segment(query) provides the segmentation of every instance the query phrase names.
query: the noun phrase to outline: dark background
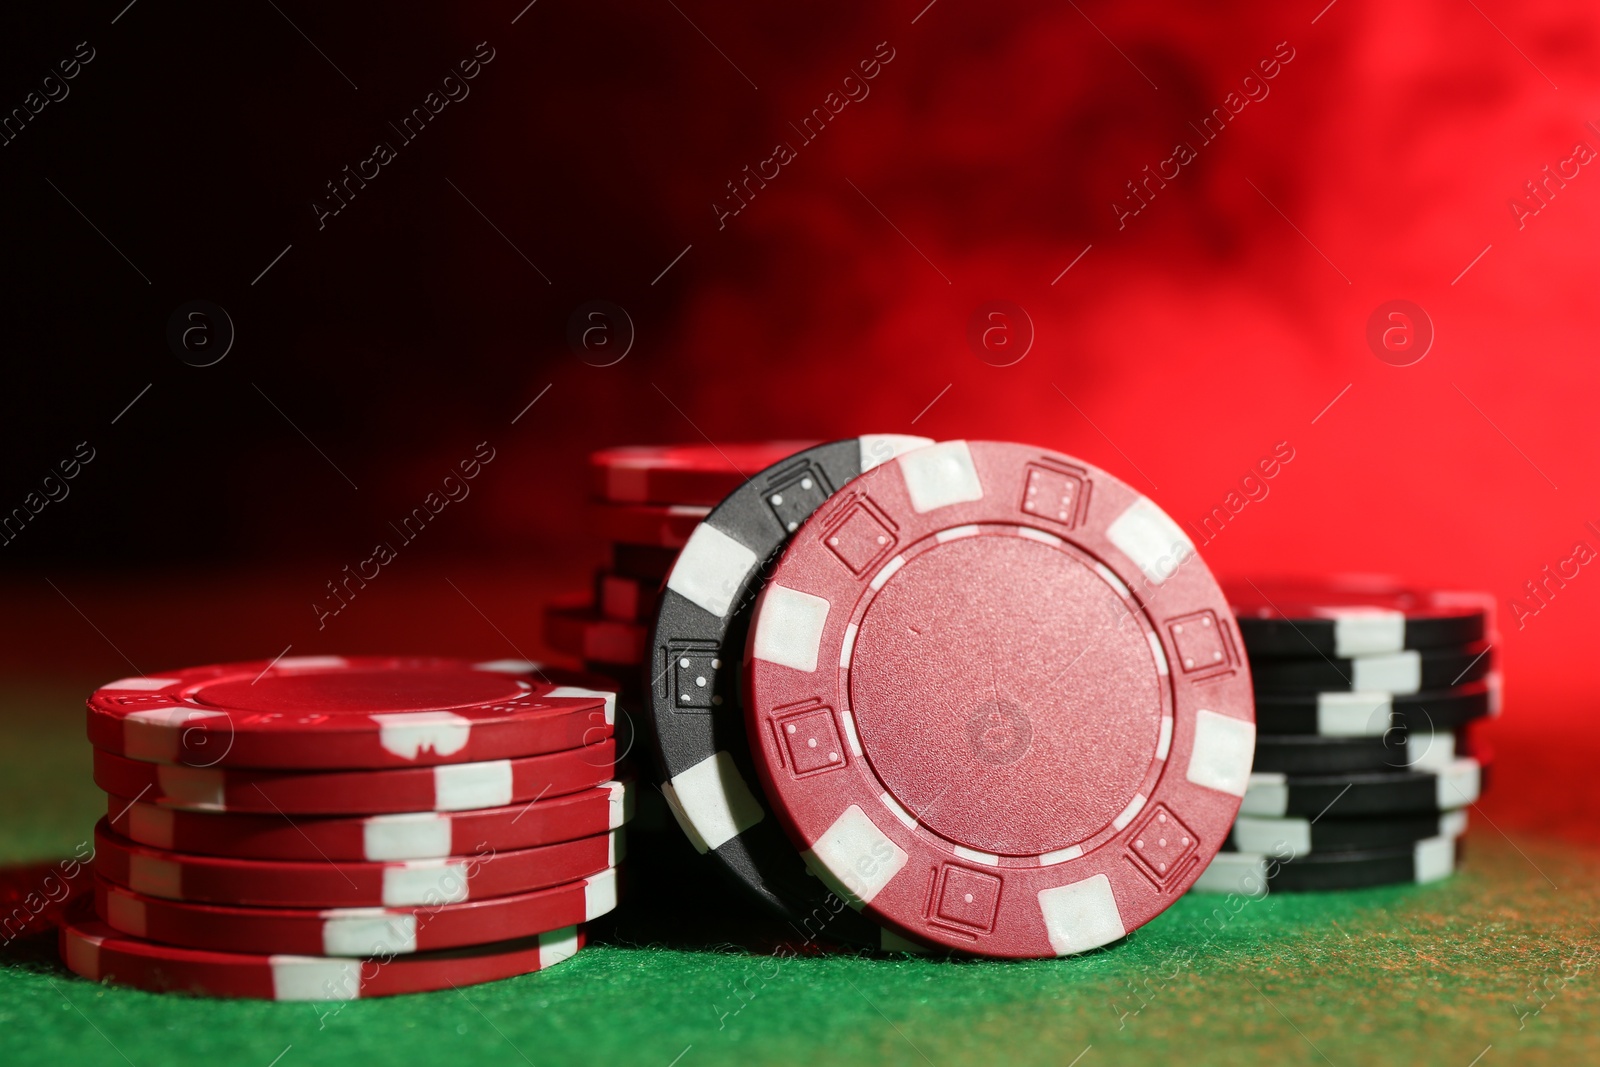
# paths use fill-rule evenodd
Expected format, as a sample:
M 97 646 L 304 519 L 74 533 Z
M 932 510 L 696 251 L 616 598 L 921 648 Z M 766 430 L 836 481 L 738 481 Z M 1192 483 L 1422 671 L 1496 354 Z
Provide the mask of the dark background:
M 1599 148 L 1600 12 L 1585 4 L 1445 1 L 1206 5 L 1081 3 L 720 5 L 701 2 L 304 5 L 283 0 L 210 5 L 144 1 L 10 9 L 0 16 L 0 108 L 16 108 L 84 40 L 95 58 L 0 151 L 6 352 L 0 509 L 10 511 L 85 440 L 96 458 L 0 552 L 7 672 L 70 669 L 93 679 L 196 661 L 327 650 L 538 654 L 537 606 L 553 592 L 582 588 L 601 548 L 583 533 L 584 456 L 607 444 L 897 433 L 1023 439 L 1085 456 L 1151 495 L 1192 531 L 1282 441 L 1295 455 L 1201 550 L 1222 574 L 1355 571 L 1493 590 L 1499 601 L 1511 715 L 1537 732 L 1591 721 L 1592 637 L 1600 581 L 1584 566 L 1540 606 L 1523 589 L 1596 535 L 1595 241 L 1600 180 L 1587 165 L 1520 221 L 1509 202 L 1582 141 Z M 319 631 L 311 603 L 483 441 L 497 458 L 351 607 Z M 192 299 L 221 305 L 237 330 L 231 351 L 213 367 L 188 366 L 167 343 L 168 318 Z M 1425 308 L 1437 337 L 1420 363 L 1395 367 L 1368 348 L 1367 319 L 1394 298 Z M 597 298 L 624 307 L 637 336 L 624 360 L 598 368 L 567 343 L 573 310 Z M 1026 309 L 1035 339 L 1020 363 L 995 367 L 967 342 L 974 310 L 999 299 Z M 482 42 L 495 56 L 409 145 L 390 129 Z M 894 56 L 811 144 L 792 129 L 883 41 Z M 712 205 L 783 139 L 798 156 L 723 227 Z M 384 139 L 398 156 L 320 228 L 312 204 Z M 1276 52 L 1293 56 L 1209 145 L 1192 128 Z M 1183 139 L 1198 155 L 1121 226 L 1112 205 Z

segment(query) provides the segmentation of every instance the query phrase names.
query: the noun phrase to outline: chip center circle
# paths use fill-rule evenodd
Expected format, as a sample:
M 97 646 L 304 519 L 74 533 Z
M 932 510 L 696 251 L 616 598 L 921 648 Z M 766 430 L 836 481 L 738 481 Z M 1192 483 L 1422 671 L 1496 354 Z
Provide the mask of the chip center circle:
M 233 712 L 296 715 L 360 715 L 450 710 L 519 699 L 527 689 L 512 675 L 463 667 L 425 670 L 357 669 L 295 673 L 268 672 L 257 680 L 234 678 L 201 685 L 188 694 L 196 703 L 218 707 Z
M 1001 856 L 1032 857 L 1076 846 L 1104 831 L 1135 803 L 1156 759 L 1169 693 L 1142 616 L 1074 547 L 987 528 L 977 534 L 934 544 L 914 555 L 882 585 L 861 616 L 848 665 L 850 706 L 865 756 L 897 804 L 917 822 L 963 848 Z

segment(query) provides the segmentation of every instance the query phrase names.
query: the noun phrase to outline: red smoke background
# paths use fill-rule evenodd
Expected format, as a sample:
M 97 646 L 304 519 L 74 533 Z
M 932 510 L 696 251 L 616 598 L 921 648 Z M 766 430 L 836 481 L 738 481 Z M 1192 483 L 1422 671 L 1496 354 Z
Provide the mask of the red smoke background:
M 8 580 L 20 609 L 9 656 L 20 669 L 58 662 L 106 676 L 197 661 L 337 649 L 539 654 L 538 607 L 551 593 L 581 588 L 602 550 L 582 532 L 585 455 L 610 444 L 893 433 L 1027 440 L 1085 457 L 1142 489 L 1191 530 L 1224 507 L 1201 554 L 1223 576 L 1353 571 L 1496 594 L 1508 706 L 1495 731 L 1502 796 L 1582 765 L 1596 753 L 1594 648 L 1600 580 L 1576 545 L 1598 547 L 1595 329 L 1600 173 L 1585 161 L 1600 147 L 1600 10 L 1579 3 L 1425 0 L 1207 6 L 1097 3 L 716 5 L 699 1 L 583 5 L 518 2 L 439 15 L 427 9 L 308 15 L 299 25 L 362 86 L 357 95 L 280 24 L 266 29 L 271 79 L 227 95 L 240 187 L 194 178 L 183 191 L 225 198 L 248 230 L 228 243 L 225 293 L 195 267 L 188 288 L 146 316 L 158 326 L 179 296 L 218 299 L 240 324 L 226 407 L 209 397 L 148 412 L 160 438 L 179 416 L 244 422 L 255 431 L 208 454 L 208 477 L 172 479 L 123 463 L 109 442 L 104 480 L 132 487 L 38 532 L 41 543 L 162 517 L 163 534 L 126 532 L 144 551 L 46 558 L 55 593 L 22 568 Z M 309 604 L 483 439 L 497 450 L 472 493 L 321 632 Z M 413 146 L 320 231 L 310 202 L 483 39 L 496 56 Z M 565 341 L 572 309 L 593 298 L 623 306 L 637 331 L 628 357 L 604 369 L 582 361 Z M 1391 299 L 1420 305 L 1435 333 L 1424 359 L 1395 367 L 1368 347 L 1368 317 Z M 994 367 L 968 345 L 973 312 L 989 300 L 1023 307 L 1035 337 L 1019 363 Z M 159 263 L 161 240 L 109 193 L 86 213 L 118 218 L 118 235 Z M 795 155 L 733 215 L 729 189 L 784 142 Z M 795 124 L 849 90 L 853 98 L 804 144 Z M 1241 480 L 1286 447 L 1293 456 L 1242 505 Z M 1195 155 L 1174 177 L 1130 191 L 1183 142 Z M 248 391 L 252 381 L 294 417 L 302 438 Z M 289 242 L 295 247 L 256 287 L 242 284 Z M 106 391 L 108 416 L 139 387 L 133 378 Z M 362 488 L 352 492 L 307 445 L 308 437 Z M 1228 122 L 1209 142 L 1196 129 L 1216 108 Z M 192 373 L 159 351 L 160 374 Z M 195 549 L 162 554 L 161 536 Z M 889 54 L 867 81 L 859 64 Z

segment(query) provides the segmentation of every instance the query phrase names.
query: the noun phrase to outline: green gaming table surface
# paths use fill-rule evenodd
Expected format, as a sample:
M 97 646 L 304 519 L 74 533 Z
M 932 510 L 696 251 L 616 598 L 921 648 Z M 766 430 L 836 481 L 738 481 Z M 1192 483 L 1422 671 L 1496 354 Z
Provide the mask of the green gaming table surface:
M 597 943 L 549 972 L 456 991 L 338 1004 L 279 1004 L 157 995 L 87 983 L 59 965 L 53 933 L 17 938 L 0 950 L 0 1055 L 6 1064 L 146 1065 L 426 1063 L 711 1065 L 776 1063 L 955 1065 L 966 1064 L 1299 1064 L 1434 1063 L 1454 1066 L 1600 1062 L 1600 952 L 1594 776 L 1584 772 L 1600 752 L 1592 732 L 1552 754 L 1541 738 L 1503 736 L 1487 802 L 1472 813 L 1462 871 L 1443 884 L 1331 894 L 1277 894 L 1253 902 L 1190 894 L 1131 938 L 1082 958 L 1021 963 L 773 952 L 784 931 L 742 907 L 719 882 L 675 878 L 677 856 L 665 867 L 633 865 L 622 910 L 597 930 Z M 12 887 L 74 852 L 103 810 L 104 799 L 92 786 L 79 706 L 85 684 L 8 682 L 0 693 L 0 865 Z

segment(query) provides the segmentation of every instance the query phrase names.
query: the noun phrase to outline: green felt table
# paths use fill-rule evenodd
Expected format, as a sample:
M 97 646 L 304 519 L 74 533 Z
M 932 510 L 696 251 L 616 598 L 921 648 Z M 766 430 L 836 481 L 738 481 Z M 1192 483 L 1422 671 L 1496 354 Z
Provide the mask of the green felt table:
M 636 868 L 623 909 L 599 930 L 598 943 L 546 973 L 442 993 L 337 1004 L 278 1004 L 155 995 L 84 982 L 57 963 L 52 934 L 16 939 L 0 955 L 0 1055 L 7 1064 L 237 1064 L 470 1063 L 703 1065 L 784 1063 L 869 1064 L 1234 1064 L 1251 1061 L 1294 1064 L 1425 1063 L 1489 1067 L 1507 1062 L 1572 1064 L 1600 1062 L 1595 875 L 1600 864 L 1587 819 L 1559 822 L 1577 798 L 1593 808 L 1591 784 L 1562 785 L 1554 778 L 1581 773 L 1592 747 L 1518 778 L 1521 747 L 1504 740 L 1494 790 L 1542 795 L 1546 808 L 1488 804 L 1474 812 L 1462 871 L 1443 884 L 1332 894 L 1276 894 L 1250 902 L 1191 894 L 1126 941 L 1080 958 L 1017 963 L 926 958 L 772 954 L 783 931 L 746 909 L 715 881 L 660 885 Z M 81 682 L 8 683 L 0 703 L 0 862 L 13 877 L 73 852 L 104 808 L 91 783 L 78 706 Z

